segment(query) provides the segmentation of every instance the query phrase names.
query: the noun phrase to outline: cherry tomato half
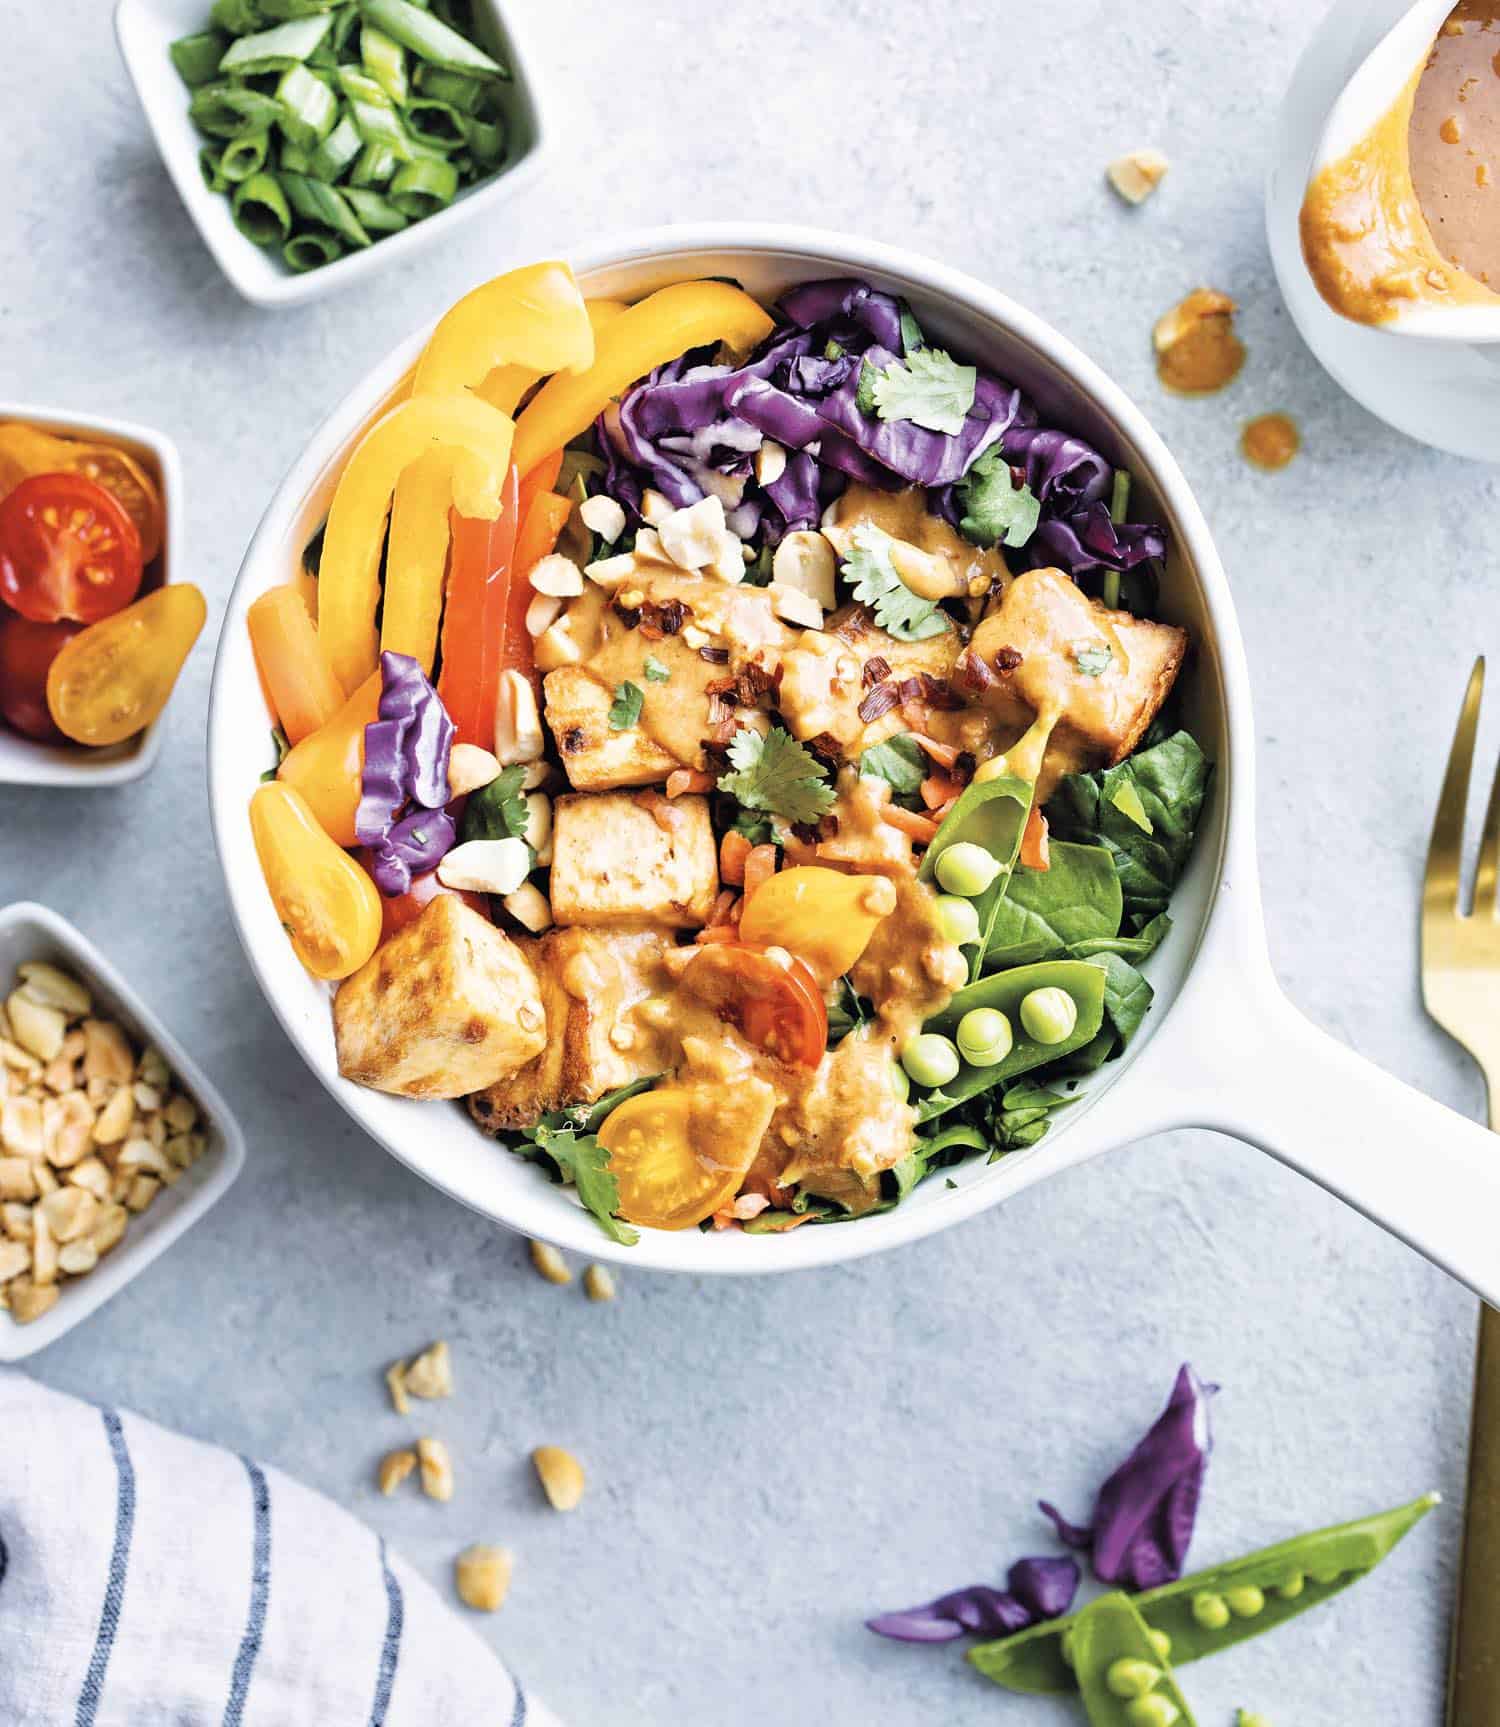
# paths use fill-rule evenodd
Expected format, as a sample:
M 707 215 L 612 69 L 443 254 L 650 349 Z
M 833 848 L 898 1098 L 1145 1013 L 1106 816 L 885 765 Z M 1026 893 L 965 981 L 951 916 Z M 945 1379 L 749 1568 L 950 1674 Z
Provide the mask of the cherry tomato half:
M 73 473 L 53 473 L 30 476 L 0 501 L 0 599 L 22 615 L 42 623 L 67 618 L 91 623 L 129 605 L 141 583 L 142 567 L 140 536 L 124 507 L 104 487 Z
M 115 744 L 150 726 L 164 708 L 188 654 L 206 619 L 206 606 L 202 593 L 189 583 L 174 583 L 95 623 L 63 645 L 47 674 L 47 705 L 56 724 L 70 739 L 95 746 Z
M 745 896 L 740 928 L 742 939 L 751 944 L 786 948 L 805 963 L 823 987 L 850 969 L 862 955 L 880 921 L 895 909 L 897 897 L 894 885 L 886 876 L 851 875 L 822 866 L 805 865 L 781 870 L 767 878 Z
M 373 955 L 381 937 L 381 897 L 369 875 L 320 828 L 305 800 L 290 786 L 271 781 L 258 787 L 250 802 L 250 821 L 255 847 L 277 916 L 287 932 L 299 960 L 316 977 L 332 980 L 351 975 Z
M 825 1052 L 828 1032 L 827 1008 L 813 974 L 803 962 L 781 950 L 771 951 L 737 943 L 717 943 L 704 947 L 682 972 L 682 987 L 699 996 L 723 1018 L 736 1025 L 748 1041 L 787 1063 L 816 1067 Z
M 0 715 L 14 730 L 39 741 L 58 742 L 63 738 L 49 711 L 46 699 L 46 685 L 49 668 L 64 644 L 84 628 L 77 622 L 38 623 L 12 613 L 0 615 Z
M 161 548 L 164 528 L 164 510 L 160 494 L 155 484 L 138 461 L 111 445 L 79 444 L 71 447 L 58 469 L 78 474 L 106 490 L 120 503 L 130 517 L 139 535 L 143 565 L 149 564 Z

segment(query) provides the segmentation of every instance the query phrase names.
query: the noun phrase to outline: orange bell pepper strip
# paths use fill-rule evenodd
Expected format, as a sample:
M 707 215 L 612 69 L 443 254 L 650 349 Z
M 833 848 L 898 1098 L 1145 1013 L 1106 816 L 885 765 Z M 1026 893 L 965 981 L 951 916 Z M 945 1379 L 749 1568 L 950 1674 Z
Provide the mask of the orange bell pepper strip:
M 1022 866 L 1035 871 L 1044 872 L 1050 869 L 1050 852 L 1047 820 L 1033 803 L 1029 811 L 1023 832 L 1017 860 Z
M 773 321 L 749 295 L 725 282 L 699 281 L 674 284 L 654 293 L 606 322 L 597 333 L 594 363 L 585 371 L 555 375 L 538 391 L 517 419 L 515 460 L 523 473 L 585 431 L 609 402 L 653 368 L 693 348 L 720 341 L 737 351 L 748 350 L 770 332 Z
M 512 414 L 525 393 L 545 375 L 541 370 L 524 364 L 508 364 L 495 367 L 477 388 L 477 394 L 503 411 Z M 615 317 L 627 309 L 624 302 L 608 300 L 587 301 L 587 315 L 596 339 L 600 331 Z
M 554 492 L 543 491 L 534 500 L 529 510 L 523 510 L 515 555 L 517 577 L 523 581 L 542 559 L 553 551 L 571 512 L 572 506 L 568 499 Z
M 390 503 L 402 473 L 424 456 L 441 449 L 451 468 L 451 503 L 462 515 L 494 520 L 511 455 L 513 424 L 509 418 L 465 391 L 438 395 L 416 395 L 392 408 L 366 432 L 347 461 L 329 511 L 320 566 L 319 635 L 341 688 L 352 694 L 376 667 L 378 656 L 375 613 L 380 594 L 380 561 Z
M 514 556 L 517 534 L 519 480 L 513 465 L 506 481 L 500 514 L 491 522 L 454 513 L 452 524 L 452 559 L 442 638 L 442 667 L 437 692 L 455 727 L 455 741 L 494 748 L 496 710 L 512 590 L 527 594 L 527 584 L 514 576 Z
M 296 586 L 289 584 L 272 588 L 259 596 L 248 609 L 247 624 L 256 661 L 275 715 L 289 743 L 295 745 L 330 719 L 343 704 L 344 696 L 323 651 L 305 601 Z
M 362 789 L 365 727 L 377 719 L 382 680 L 379 669 L 366 679 L 325 724 L 295 745 L 280 764 L 277 778 L 299 792 L 324 832 L 341 847 L 356 846 L 355 820 Z

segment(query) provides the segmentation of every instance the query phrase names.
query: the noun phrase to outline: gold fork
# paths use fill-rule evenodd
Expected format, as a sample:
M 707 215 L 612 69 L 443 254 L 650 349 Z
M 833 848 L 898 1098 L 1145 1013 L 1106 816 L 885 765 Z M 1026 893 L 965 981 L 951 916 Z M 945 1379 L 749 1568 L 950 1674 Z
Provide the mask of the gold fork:
M 1485 1076 L 1491 1128 L 1500 1133 L 1500 909 L 1496 902 L 1500 878 L 1500 771 L 1491 789 L 1476 872 L 1472 912 L 1463 913 L 1461 887 L 1465 815 L 1486 667 L 1481 656 L 1473 667 L 1450 753 L 1429 846 L 1422 902 L 1422 989 L 1427 1011 L 1474 1059 Z M 1447 1727 L 1496 1727 L 1500 1722 L 1500 1312 L 1481 1304 L 1470 1439 L 1465 1524 L 1453 1632 L 1447 1708 Z

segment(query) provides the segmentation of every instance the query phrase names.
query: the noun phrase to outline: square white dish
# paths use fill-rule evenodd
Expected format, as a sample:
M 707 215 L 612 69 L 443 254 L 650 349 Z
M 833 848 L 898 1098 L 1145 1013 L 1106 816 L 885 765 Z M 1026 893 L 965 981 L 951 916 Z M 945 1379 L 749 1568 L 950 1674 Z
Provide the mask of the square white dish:
M 209 0 L 118 0 L 114 17 L 118 45 L 159 152 L 186 209 L 223 272 L 246 299 L 265 308 L 301 305 L 358 281 L 385 265 L 405 260 L 489 210 L 531 178 L 538 166 L 543 134 L 535 74 L 513 16 L 507 16 L 498 0 L 474 0 L 475 36 L 479 45 L 509 67 L 513 77 L 504 87 L 504 111 L 509 153 L 501 169 L 462 191 L 446 209 L 319 268 L 300 274 L 287 269 L 278 252 L 257 247 L 235 227 L 228 198 L 207 188 L 199 169 L 199 151 L 205 141 L 188 117 L 189 94 L 168 54 L 172 41 L 209 27 Z
M 185 517 L 181 466 L 175 445 L 162 433 L 129 421 L 69 414 L 40 405 L 0 400 L 0 421 L 22 421 L 56 435 L 117 445 L 140 463 L 157 483 L 163 501 L 164 521 L 162 551 L 163 584 L 172 581 L 174 570 L 187 568 L 183 540 Z M 76 744 L 51 744 L 24 737 L 0 723 L 0 784 L 66 787 L 80 789 L 118 785 L 142 777 L 155 762 L 171 702 L 165 712 L 140 734 L 117 745 L 96 749 Z
M 63 1283 L 57 1304 L 41 1318 L 23 1326 L 0 1310 L 0 1362 L 16 1362 L 44 1348 L 82 1321 L 145 1269 L 224 1194 L 242 1169 L 245 1153 L 243 1137 L 219 1093 L 185 1049 L 98 949 L 67 920 L 38 903 L 21 901 L 0 908 L 0 993 L 8 994 L 20 963 L 36 960 L 51 962 L 76 976 L 89 990 L 98 1009 L 118 1022 L 138 1047 L 155 1046 L 163 1054 L 179 1086 L 197 1103 L 207 1144 L 203 1156 L 170 1187 L 164 1187 L 147 1211 L 132 1216 L 122 1241 L 90 1273 Z

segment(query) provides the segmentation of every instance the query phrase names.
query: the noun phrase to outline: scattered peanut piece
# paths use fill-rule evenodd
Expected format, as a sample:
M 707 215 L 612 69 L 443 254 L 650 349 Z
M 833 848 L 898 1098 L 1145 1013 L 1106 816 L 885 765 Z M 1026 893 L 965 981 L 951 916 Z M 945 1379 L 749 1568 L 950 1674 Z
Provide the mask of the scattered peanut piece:
M 377 1474 L 377 1484 L 382 1495 L 389 1496 L 406 1480 L 417 1467 L 418 1459 L 416 1451 L 409 1447 L 388 1452 L 381 1460 Z
M 394 1410 L 398 1415 L 407 1416 L 410 1411 L 410 1404 L 407 1394 L 404 1362 L 398 1361 L 391 1364 L 386 1371 L 385 1378 Z
M 543 1445 L 532 1452 L 532 1460 L 542 1487 L 552 1507 L 559 1511 L 571 1511 L 580 1503 L 585 1487 L 584 1473 L 576 1458 L 564 1448 Z
M 452 1499 L 454 1480 L 451 1458 L 445 1442 L 424 1436 L 417 1441 L 416 1449 L 422 1487 L 427 1496 L 444 1502 Z
M 573 1281 L 573 1275 L 559 1251 L 549 1244 L 533 1239 L 530 1243 L 530 1253 L 534 1267 L 545 1280 L 556 1285 L 566 1285 Z
M 589 1301 L 606 1302 L 616 1300 L 617 1288 L 612 1274 L 607 1267 L 597 1264 L 590 1264 L 584 1274 L 584 1288 Z
M 455 1580 L 457 1592 L 465 1604 L 478 1611 L 493 1612 L 500 1608 L 508 1593 L 513 1567 L 513 1556 L 507 1549 L 490 1545 L 476 1544 L 464 1550 L 455 1560 Z
M 410 1395 L 429 1400 L 451 1397 L 453 1390 L 451 1362 L 448 1344 L 441 1340 L 434 1343 L 405 1368 L 405 1389 Z
M 1208 394 L 1225 387 L 1238 375 L 1247 354 L 1232 325 L 1237 303 L 1216 289 L 1197 288 L 1157 320 L 1152 333 L 1159 378 L 1168 389 L 1181 394 Z
M 1107 170 L 1107 178 L 1118 195 L 1129 204 L 1139 206 L 1156 190 L 1167 170 L 1169 162 L 1162 152 L 1153 148 L 1143 148 L 1129 152 L 1110 163 Z

